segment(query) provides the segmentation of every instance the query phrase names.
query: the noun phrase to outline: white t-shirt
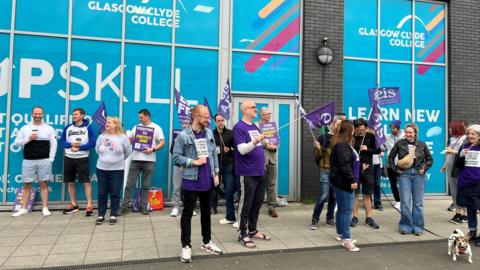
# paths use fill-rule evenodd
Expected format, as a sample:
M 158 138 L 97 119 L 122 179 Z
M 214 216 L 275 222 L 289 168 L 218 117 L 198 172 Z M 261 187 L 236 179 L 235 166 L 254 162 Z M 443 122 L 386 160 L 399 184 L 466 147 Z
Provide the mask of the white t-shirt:
M 144 153 L 141 151 L 133 150 L 132 153 L 131 160 L 140 161 L 147 161 L 156 162 L 156 152 L 153 152 L 149 154 Z M 155 129 L 154 130 L 153 139 L 152 143 L 152 147 L 154 147 L 162 140 L 164 140 L 164 136 L 162 128 L 156 124 L 152 122 L 148 125 L 146 125 L 140 124 L 140 125 Z M 132 129 L 129 135 L 132 139 L 135 135 L 137 125 L 135 125 Z

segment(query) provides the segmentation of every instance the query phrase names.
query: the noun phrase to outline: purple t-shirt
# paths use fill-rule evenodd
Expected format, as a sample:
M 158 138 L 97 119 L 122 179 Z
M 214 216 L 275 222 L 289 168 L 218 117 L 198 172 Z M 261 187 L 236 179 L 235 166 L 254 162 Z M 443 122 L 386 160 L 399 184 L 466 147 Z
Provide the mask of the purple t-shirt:
M 240 176 L 261 176 L 265 175 L 265 158 L 262 143 L 257 144 L 255 148 L 251 151 L 245 155 L 241 155 L 238 151 L 238 145 L 251 142 L 260 132 L 257 126 L 253 124 L 248 124 L 243 121 L 239 121 L 234 127 L 233 129 L 234 145 L 235 149 L 234 154 L 236 174 Z
M 182 188 L 186 190 L 193 191 L 207 191 L 213 188 L 213 178 L 211 172 L 211 168 L 210 163 L 207 157 L 207 162 L 203 165 L 198 168 L 197 181 L 187 180 L 189 179 L 182 179 Z M 199 133 L 193 132 L 196 139 L 206 139 L 206 131 L 204 130 Z
M 463 170 L 459 174 L 457 180 L 457 184 L 458 188 L 462 188 L 475 184 L 480 183 L 480 145 L 470 147 L 469 145 L 463 145 L 459 150 L 459 155 L 465 149 L 470 149 L 465 157 L 465 166 Z

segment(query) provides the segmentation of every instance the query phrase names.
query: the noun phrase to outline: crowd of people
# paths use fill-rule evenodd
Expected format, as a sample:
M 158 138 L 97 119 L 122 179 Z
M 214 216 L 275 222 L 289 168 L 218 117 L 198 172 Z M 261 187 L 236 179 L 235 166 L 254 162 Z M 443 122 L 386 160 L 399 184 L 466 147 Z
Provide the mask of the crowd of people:
M 201 251 L 222 255 L 222 250 L 211 240 L 211 214 L 217 212 L 219 188 L 222 184 L 226 203 L 226 215 L 218 222 L 238 228 L 238 242 L 246 248 L 256 248 L 256 240 L 271 240 L 270 236 L 257 229 L 259 214 L 266 195 L 269 216 L 276 218 L 277 146 L 260 131 L 259 125 L 270 122 L 271 112 L 266 108 L 260 108 L 260 123 L 253 122 L 259 112 L 254 101 L 244 101 L 241 105 L 242 119 L 229 130 L 225 125 L 225 117 L 220 114 L 214 115 L 215 130 L 210 127 L 211 116 L 207 107 L 198 105 L 191 109 L 191 121 L 183 120 L 182 129 L 171 146 L 173 170 L 172 218 L 181 214 L 181 262 L 191 262 L 191 221 L 199 200 L 202 242 Z M 358 225 L 360 221 L 359 205 L 361 192 L 365 215 L 364 223 L 373 229 L 380 229 L 373 216 L 373 208 L 383 212 L 380 181 L 382 176 L 388 177 L 395 202 L 394 206 L 401 213 L 397 231 L 402 235 L 411 234 L 421 236 L 425 229 L 423 208 L 426 174 L 434 162 L 428 146 L 419 139 L 419 128 L 411 122 L 402 128 L 399 120 L 390 123 L 386 143 L 379 147 L 375 143 L 375 136 L 365 119 L 347 120 L 344 114 L 336 114 L 331 123 L 314 142 L 313 153 L 319 168 L 320 186 L 309 229 L 318 229 L 322 209 L 327 202 L 326 225 L 336 228 L 337 239 L 346 250 L 354 252 L 359 251 L 349 229 Z M 150 112 L 146 109 L 138 111 L 139 123 L 127 132 L 117 117 L 107 117 L 105 126 L 97 137 L 82 108 L 75 108 L 73 112 L 73 122 L 64 128 L 59 144 L 64 150 L 64 180 L 68 188 L 70 202 L 63 214 L 79 212 L 75 188 L 76 179 L 84 185 L 87 202 L 85 216 L 93 216 L 92 191 L 89 168 L 89 153 L 91 149 L 97 153 L 96 170 L 98 181 L 98 214 L 95 222 L 99 225 L 106 221 L 107 205 L 110 198 L 109 224 L 116 224 L 118 216 L 127 215 L 132 209 L 132 193 L 141 174 L 141 185 L 139 211 L 148 216 L 148 194 L 151 188 L 151 180 L 156 164 L 156 152 L 165 146 L 163 129 L 152 121 Z M 452 121 L 449 125 L 450 138 L 445 149 L 446 159 L 441 171 L 446 173 L 453 202 L 448 211 L 456 211 L 450 222 L 468 224 L 470 239 L 479 247 L 480 240 L 477 236 L 477 212 L 480 208 L 480 125 L 467 125 L 465 121 Z M 57 148 L 55 129 L 43 122 L 44 109 L 36 105 L 32 110 L 32 121 L 20 129 L 13 144 L 23 147 L 22 175 L 24 187 L 22 208 L 11 216 L 19 217 L 28 213 L 27 203 L 33 181 L 39 180 L 43 216 L 49 216 L 47 182 L 52 179 L 52 168 Z M 151 129 L 151 144 L 141 150 L 133 146 L 137 129 Z M 127 180 L 123 188 L 125 160 L 130 157 Z M 238 209 L 234 206 L 237 197 Z

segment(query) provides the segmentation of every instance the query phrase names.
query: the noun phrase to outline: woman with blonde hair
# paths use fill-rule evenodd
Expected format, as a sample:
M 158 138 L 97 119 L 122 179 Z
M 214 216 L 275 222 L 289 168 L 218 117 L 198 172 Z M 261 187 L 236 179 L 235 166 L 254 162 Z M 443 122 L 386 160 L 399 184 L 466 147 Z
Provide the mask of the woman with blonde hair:
M 125 160 L 132 152 L 130 142 L 123 129 L 120 120 L 116 117 L 107 117 L 105 129 L 98 138 L 96 144 L 95 148 L 98 155 L 96 170 L 98 181 L 98 217 L 96 221 L 97 226 L 104 223 L 108 200 L 109 195 L 111 202 L 111 210 L 109 223 L 112 225 L 116 223 L 116 218 L 121 197 L 121 191 L 124 173 Z
M 412 123 L 405 126 L 405 138 L 397 142 L 392 149 L 388 158 L 389 166 L 396 169 L 399 176 L 398 181 L 400 189 L 401 211 L 401 218 L 399 224 L 399 231 L 402 235 L 414 233 L 417 236 L 422 236 L 424 229 L 424 222 L 423 205 L 425 189 L 426 173 L 433 163 L 433 159 L 427 145 L 423 142 L 418 140 L 419 129 L 416 124 Z M 395 157 L 398 157 L 398 161 L 395 165 Z
M 480 240 L 477 235 L 478 220 L 477 219 L 477 212 L 480 208 L 480 125 L 476 124 L 468 127 L 467 132 L 467 139 L 465 144 L 461 146 L 458 152 L 457 158 L 455 161 L 455 165 L 460 171 L 458 175 L 457 182 L 458 189 L 457 196 L 457 206 L 467 208 L 468 224 L 470 240 L 474 242 L 477 247 L 480 247 Z

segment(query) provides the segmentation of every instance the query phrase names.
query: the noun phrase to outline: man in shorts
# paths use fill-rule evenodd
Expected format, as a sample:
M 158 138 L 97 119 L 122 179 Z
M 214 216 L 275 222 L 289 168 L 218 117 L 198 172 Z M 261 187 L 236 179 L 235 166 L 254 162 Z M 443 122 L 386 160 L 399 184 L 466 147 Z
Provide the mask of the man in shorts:
M 96 139 L 93 129 L 89 124 L 88 120 L 84 119 L 85 115 L 85 111 L 81 108 L 75 108 L 73 111 L 73 122 L 65 127 L 60 140 L 60 144 L 64 149 L 64 170 L 63 181 L 67 184 L 70 197 L 70 203 L 67 208 L 63 211 L 63 214 L 70 214 L 80 211 L 76 199 L 76 192 L 75 181 L 78 177 L 78 181 L 84 185 L 85 193 L 87 201 L 87 205 L 85 213 L 86 216 L 92 216 L 93 211 L 92 204 L 92 188 L 89 176 L 89 150 L 94 147 L 95 147 Z
M 13 144 L 19 147 L 23 147 L 23 155 L 24 159 L 22 163 L 23 195 L 22 208 L 11 216 L 18 217 L 28 213 L 27 206 L 32 184 L 35 180 L 39 181 L 42 204 L 42 212 L 44 216 L 49 216 L 50 212 L 47 206 L 48 198 L 48 181 L 52 179 L 52 166 L 55 156 L 57 148 L 57 143 L 55 131 L 52 127 L 43 122 L 44 110 L 41 106 L 35 106 L 32 110 L 32 122 L 24 126 L 20 129 L 16 138 Z

